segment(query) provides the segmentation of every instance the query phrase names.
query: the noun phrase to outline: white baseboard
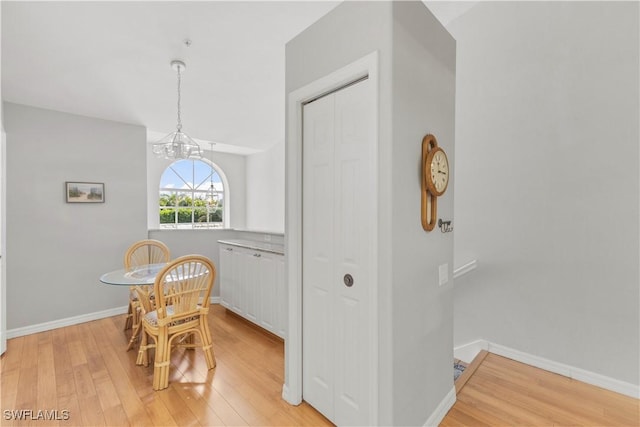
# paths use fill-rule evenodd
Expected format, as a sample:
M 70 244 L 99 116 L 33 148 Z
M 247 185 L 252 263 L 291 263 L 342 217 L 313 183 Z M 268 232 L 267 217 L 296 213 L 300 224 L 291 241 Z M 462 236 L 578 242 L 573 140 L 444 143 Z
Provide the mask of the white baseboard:
M 128 308 L 127 306 L 123 306 L 97 312 L 80 315 L 62 319 L 51 321 L 33 325 L 7 330 L 6 335 L 7 339 L 9 339 L 50 330 L 82 323 L 122 314 L 126 313 Z
M 128 308 L 127 305 L 106 310 L 71 317 L 23 327 L 12 329 L 6 331 L 6 338 L 9 339 L 50 330 L 82 323 L 122 314 L 126 313 Z M 210 297 L 210 302 L 213 304 L 220 304 L 220 296 L 217 297 Z
M 447 394 L 442 401 L 438 405 L 435 410 L 424 424 L 425 427 L 438 426 L 443 419 L 451 408 L 456 402 L 456 390 L 454 386 Z
M 454 348 L 454 358 L 462 361 L 468 364 L 472 362 L 475 357 L 479 354 L 481 350 L 488 350 L 489 343 L 484 340 L 477 340 L 470 343 L 460 346 Z
M 640 399 L 640 386 L 629 383 L 579 368 L 527 353 L 501 345 L 484 340 L 476 340 L 476 341 L 454 348 L 454 357 L 466 362 L 471 362 L 475 356 L 483 349 L 489 352 L 515 360 L 519 362 L 561 375 L 592 385 L 638 399 Z

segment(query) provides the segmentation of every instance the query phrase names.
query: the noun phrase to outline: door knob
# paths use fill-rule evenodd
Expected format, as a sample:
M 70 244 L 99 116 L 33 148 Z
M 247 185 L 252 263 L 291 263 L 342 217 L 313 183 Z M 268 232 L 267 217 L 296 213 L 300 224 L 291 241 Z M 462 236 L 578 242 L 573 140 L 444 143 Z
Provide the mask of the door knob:
M 344 284 L 348 287 L 352 287 L 354 283 L 354 281 L 353 277 L 349 274 L 345 274 L 344 279 L 343 277 Z

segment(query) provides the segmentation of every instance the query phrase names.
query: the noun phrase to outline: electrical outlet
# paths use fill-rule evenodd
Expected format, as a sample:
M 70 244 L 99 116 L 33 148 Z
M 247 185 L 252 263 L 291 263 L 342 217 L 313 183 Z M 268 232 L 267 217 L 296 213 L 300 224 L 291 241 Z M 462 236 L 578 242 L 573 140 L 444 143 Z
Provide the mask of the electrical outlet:
M 446 263 L 439 266 L 439 285 L 441 286 L 447 283 L 448 281 L 448 264 Z

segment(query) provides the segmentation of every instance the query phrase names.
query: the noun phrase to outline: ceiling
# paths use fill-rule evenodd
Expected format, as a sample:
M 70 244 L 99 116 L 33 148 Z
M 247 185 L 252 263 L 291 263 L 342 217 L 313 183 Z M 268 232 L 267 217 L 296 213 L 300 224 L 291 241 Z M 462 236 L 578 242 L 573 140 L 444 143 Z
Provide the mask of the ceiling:
M 2 1 L 2 97 L 6 101 L 77 114 L 145 126 L 150 140 L 158 139 L 175 129 L 177 109 L 177 75 L 170 65 L 172 59 L 181 59 L 187 64 L 182 79 L 182 130 L 195 139 L 216 142 L 215 150 L 246 154 L 260 151 L 284 140 L 285 44 L 340 3 L 331 1 L 247 2 L 198 1 L 194 2 L 79 2 L 46 2 Z M 432 11 L 445 25 L 475 2 L 427 2 Z

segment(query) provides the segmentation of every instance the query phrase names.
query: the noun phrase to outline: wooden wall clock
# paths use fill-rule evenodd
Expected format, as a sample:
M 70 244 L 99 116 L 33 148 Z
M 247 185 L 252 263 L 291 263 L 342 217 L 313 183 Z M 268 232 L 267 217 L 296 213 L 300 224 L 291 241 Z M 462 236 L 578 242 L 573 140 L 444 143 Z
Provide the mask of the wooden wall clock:
M 449 180 L 449 165 L 447 156 L 445 152 L 438 144 L 434 135 L 428 134 L 422 139 L 422 152 L 421 163 L 422 167 L 421 182 L 421 220 L 424 231 L 430 231 L 434 229 L 437 221 L 437 198 L 445 193 Z

